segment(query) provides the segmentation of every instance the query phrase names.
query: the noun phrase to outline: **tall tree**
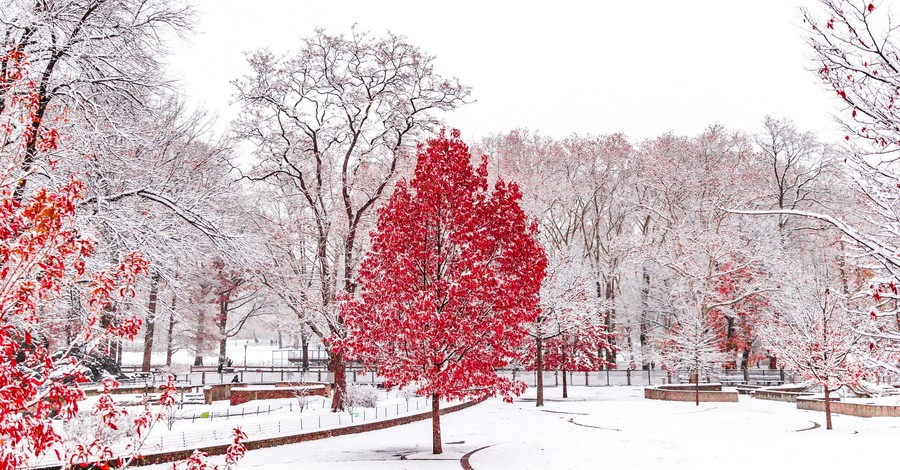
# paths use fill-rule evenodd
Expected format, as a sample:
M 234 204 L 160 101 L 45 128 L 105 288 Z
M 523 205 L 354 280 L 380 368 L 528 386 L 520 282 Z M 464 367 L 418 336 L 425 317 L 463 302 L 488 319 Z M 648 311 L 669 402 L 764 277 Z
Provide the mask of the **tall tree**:
M 433 453 L 442 453 L 439 406 L 441 400 L 499 395 L 507 399 L 524 391 L 524 384 L 497 375 L 495 369 L 512 361 L 538 311 L 538 294 L 547 263 L 544 251 L 535 238 L 536 225 L 528 220 L 519 205 L 521 195 L 516 184 L 500 180 L 488 191 L 486 156 L 478 168 L 473 167 L 467 146 L 460 140 L 458 130 L 429 142 L 419 153 L 413 180 L 398 183 L 388 203 L 379 212 L 378 226 L 372 237 L 372 251 L 367 255 L 359 272 L 360 299 L 344 303 L 343 313 L 348 336 L 338 344 L 341 352 L 379 370 L 389 386 L 413 386 L 432 397 Z
M 266 50 L 258 50 L 247 57 L 253 73 L 234 82 L 243 112 L 233 126 L 236 134 L 256 146 L 257 165 L 247 177 L 284 187 L 305 209 L 313 227 L 308 246 L 311 253 L 309 271 L 315 274 L 319 307 L 303 312 L 324 316 L 317 319 L 322 339 L 339 337 L 344 330 L 340 310 L 332 304 L 338 290 L 350 294 L 354 293 L 357 255 L 363 245 L 372 212 L 403 167 L 414 139 L 435 127 L 438 113 L 454 109 L 466 101 L 470 89 L 435 73 L 432 59 L 400 36 L 374 37 L 354 29 L 349 36 L 332 36 L 321 30 L 305 41 L 301 50 L 291 57 L 278 58 Z M 336 384 L 332 410 L 342 409 L 341 397 L 345 384 L 343 359 L 337 351 L 330 357 Z

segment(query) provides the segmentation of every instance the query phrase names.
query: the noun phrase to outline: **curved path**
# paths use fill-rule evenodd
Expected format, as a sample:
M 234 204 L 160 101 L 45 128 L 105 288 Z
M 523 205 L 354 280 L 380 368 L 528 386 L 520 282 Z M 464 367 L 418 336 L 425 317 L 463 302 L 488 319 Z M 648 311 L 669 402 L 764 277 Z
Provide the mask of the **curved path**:
M 469 452 L 462 456 L 460 460 L 461 467 L 465 470 L 474 470 L 469 461 L 470 457 L 477 452 L 483 450 L 487 448 L 492 447 L 492 445 L 488 445 L 476 449 Z
M 589 428 L 605 430 L 622 432 L 622 429 L 614 428 L 610 428 L 590 425 L 579 423 L 574 421 L 574 418 L 571 418 L 567 421 L 575 425 Z
M 822 426 L 820 424 L 814 421 L 810 421 L 813 425 L 814 426 L 793 431 L 795 432 L 800 432 L 807 431 L 819 428 Z

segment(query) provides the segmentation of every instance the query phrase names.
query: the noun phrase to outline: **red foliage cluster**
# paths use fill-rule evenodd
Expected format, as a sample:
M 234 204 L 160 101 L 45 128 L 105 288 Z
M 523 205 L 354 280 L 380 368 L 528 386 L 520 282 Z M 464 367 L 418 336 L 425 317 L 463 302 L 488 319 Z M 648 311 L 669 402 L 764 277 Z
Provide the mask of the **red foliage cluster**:
M 488 191 L 486 158 L 474 169 L 468 148 L 459 138 L 458 132 L 432 140 L 419 151 L 414 180 L 399 183 L 388 203 L 379 212 L 378 228 L 372 235 L 372 250 L 363 263 L 359 273 L 360 299 L 344 302 L 342 314 L 349 336 L 335 344 L 338 351 L 378 369 L 389 386 L 415 385 L 420 393 L 433 394 L 446 399 L 500 395 L 509 398 L 524 391 L 524 385 L 498 376 L 494 370 L 512 361 L 525 336 L 527 324 L 535 319 L 538 311 L 538 294 L 547 263 L 545 252 L 535 238 L 536 225 L 528 220 L 518 203 L 522 197 L 516 184 L 498 180 L 492 191 Z
M 745 263 L 738 263 L 726 262 L 718 270 L 719 275 L 714 278 L 713 287 L 715 294 L 713 303 L 728 303 L 727 307 L 719 307 L 711 309 L 709 313 L 709 322 L 713 326 L 720 341 L 722 351 L 741 351 L 750 349 L 756 335 L 756 325 L 760 312 L 768 306 L 768 300 L 761 294 L 749 295 L 738 300 L 743 293 L 748 291 L 756 280 L 764 277 L 765 275 Z

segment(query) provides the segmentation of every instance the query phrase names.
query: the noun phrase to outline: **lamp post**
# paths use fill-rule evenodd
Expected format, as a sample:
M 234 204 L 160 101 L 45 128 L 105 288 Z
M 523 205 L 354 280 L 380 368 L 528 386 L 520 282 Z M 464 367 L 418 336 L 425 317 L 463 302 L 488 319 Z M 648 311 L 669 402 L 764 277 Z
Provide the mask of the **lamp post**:
M 247 362 L 247 353 L 248 343 L 245 343 L 244 348 L 244 366 L 246 370 Z

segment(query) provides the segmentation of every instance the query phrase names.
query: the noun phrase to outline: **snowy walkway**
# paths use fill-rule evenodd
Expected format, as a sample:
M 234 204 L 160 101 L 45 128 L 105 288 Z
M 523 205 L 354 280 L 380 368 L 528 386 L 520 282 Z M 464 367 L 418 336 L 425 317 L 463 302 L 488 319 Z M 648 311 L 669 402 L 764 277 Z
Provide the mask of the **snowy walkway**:
M 833 432 L 814 427 L 814 423 L 825 423 L 821 413 L 796 410 L 794 404 L 757 400 L 742 395 L 739 403 L 694 404 L 645 400 L 640 387 L 585 388 L 571 387 L 569 401 L 557 401 L 560 388 L 547 389 L 548 402 L 544 409 L 534 408 L 534 389 L 511 405 L 495 399 L 443 417 L 444 455 L 431 455 L 430 420 L 383 430 L 249 452 L 238 468 L 245 469 L 461 469 L 460 459 L 471 452 L 469 462 L 475 470 L 516 469 L 632 469 L 853 468 L 878 468 L 895 462 L 893 449 L 900 434 L 900 418 L 859 418 L 835 415 Z

